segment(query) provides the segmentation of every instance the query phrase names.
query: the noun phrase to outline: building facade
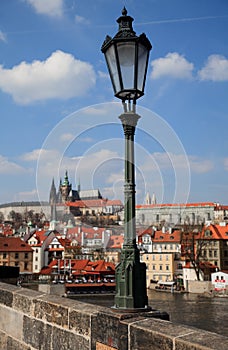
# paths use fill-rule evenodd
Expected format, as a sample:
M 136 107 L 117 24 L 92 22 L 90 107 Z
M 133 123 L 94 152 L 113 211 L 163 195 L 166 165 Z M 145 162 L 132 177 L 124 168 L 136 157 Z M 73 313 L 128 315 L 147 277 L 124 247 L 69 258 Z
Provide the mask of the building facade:
M 154 204 L 136 205 L 136 223 L 139 225 L 157 225 L 162 224 L 167 226 L 182 225 L 201 225 L 207 222 L 214 221 L 216 216 L 215 214 L 218 203 L 206 202 L 204 203 L 197 203 L 175 204 Z M 220 218 L 223 219 L 222 215 L 220 211 Z
M 20 273 L 21 274 L 31 274 L 33 271 L 33 251 L 31 247 L 26 243 L 18 237 L 0 237 L 0 265 L 5 266 L 15 266 L 19 267 Z

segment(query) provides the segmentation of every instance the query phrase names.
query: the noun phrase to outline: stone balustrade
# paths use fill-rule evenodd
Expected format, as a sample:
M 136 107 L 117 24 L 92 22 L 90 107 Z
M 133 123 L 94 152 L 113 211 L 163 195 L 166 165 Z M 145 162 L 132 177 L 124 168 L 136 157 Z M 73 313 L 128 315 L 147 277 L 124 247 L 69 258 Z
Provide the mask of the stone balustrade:
M 126 314 L 114 312 L 110 309 L 48 294 L 18 287 L 0 282 L 0 350 L 7 350 L 116 350 L 207 350 L 211 349 L 228 350 L 228 338 L 223 336 L 197 329 L 175 324 L 166 320 L 160 319 L 162 314 L 156 311 Z

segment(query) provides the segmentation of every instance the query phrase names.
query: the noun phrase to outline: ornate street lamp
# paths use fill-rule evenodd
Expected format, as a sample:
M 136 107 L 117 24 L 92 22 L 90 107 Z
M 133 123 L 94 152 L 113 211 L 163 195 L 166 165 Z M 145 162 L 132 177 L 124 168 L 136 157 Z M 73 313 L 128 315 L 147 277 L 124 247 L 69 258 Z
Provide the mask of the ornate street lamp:
M 136 112 L 136 100 L 141 97 L 144 93 L 149 54 L 152 47 L 150 42 L 144 34 L 137 36 L 132 27 L 133 18 L 127 15 L 125 7 L 122 12 L 122 16 L 117 19 L 119 25 L 119 29 L 117 33 L 113 38 L 107 36 L 102 46 L 101 50 L 104 54 L 112 83 L 115 96 L 122 100 L 124 111 L 119 117 L 122 123 L 125 137 L 125 179 L 124 192 L 125 196 L 124 227 L 124 244 L 121 253 L 121 259 L 116 268 L 116 287 L 115 304 L 113 309 L 130 312 L 145 311 L 149 310 L 146 288 L 146 264 L 140 262 L 140 255 L 136 243 L 135 210 L 135 175 L 134 152 L 134 135 L 137 122 L 140 117 Z

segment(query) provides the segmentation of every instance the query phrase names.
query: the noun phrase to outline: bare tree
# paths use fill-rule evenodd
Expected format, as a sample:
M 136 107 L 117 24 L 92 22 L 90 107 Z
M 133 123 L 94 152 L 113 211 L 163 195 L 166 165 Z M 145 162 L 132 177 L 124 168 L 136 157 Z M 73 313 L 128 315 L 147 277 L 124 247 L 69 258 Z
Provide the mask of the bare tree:
M 189 230 L 185 227 L 182 234 L 182 256 L 184 256 L 186 260 L 190 262 L 191 266 L 194 268 L 196 276 L 198 281 L 200 280 L 200 276 L 202 272 L 202 266 L 205 261 L 204 250 L 206 246 L 207 243 L 204 238 L 204 234 L 203 230 L 197 231 L 199 230 Z

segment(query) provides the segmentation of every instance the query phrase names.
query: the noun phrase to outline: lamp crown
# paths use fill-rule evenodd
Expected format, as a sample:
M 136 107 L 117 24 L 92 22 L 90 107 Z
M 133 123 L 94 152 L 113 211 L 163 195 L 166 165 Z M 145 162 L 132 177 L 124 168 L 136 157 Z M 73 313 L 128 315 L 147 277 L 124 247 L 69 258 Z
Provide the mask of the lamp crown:
M 135 33 L 132 26 L 132 22 L 135 20 L 132 17 L 127 15 L 127 11 L 125 7 L 124 7 L 122 11 L 122 16 L 120 16 L 117 20 L 118 25 L 119 23 L 119 29 L 118 33 L 128 32 L 128 35 L 131 34 L 135 35 Z

